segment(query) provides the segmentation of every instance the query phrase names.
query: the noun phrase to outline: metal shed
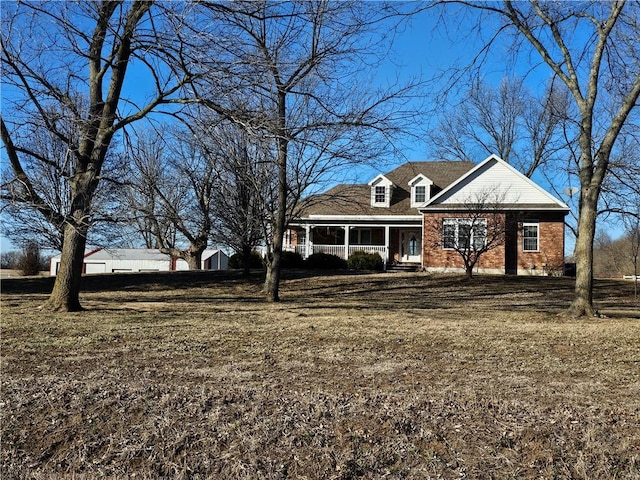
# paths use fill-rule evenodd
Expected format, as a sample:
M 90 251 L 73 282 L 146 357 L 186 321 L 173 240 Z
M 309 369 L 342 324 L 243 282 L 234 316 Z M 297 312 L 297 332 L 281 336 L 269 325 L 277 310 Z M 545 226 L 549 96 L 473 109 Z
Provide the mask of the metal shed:
M 170 256 L 155 249 L 117 249 L 101 248 L 86 251 L 84 260 L 83 273 L 89 274 L 104 273 L 137 272 L 146 272 L 180 270 L 188 270 L 187 262 L 180 259 L 174 262 Z M 220 250 L 204 250 L 202 257 L 202 270 L 226 270 L 228 263 L 228 256 Z M 60 255 L 51 258 L 50 273 L 54 277 L 59 269 Z

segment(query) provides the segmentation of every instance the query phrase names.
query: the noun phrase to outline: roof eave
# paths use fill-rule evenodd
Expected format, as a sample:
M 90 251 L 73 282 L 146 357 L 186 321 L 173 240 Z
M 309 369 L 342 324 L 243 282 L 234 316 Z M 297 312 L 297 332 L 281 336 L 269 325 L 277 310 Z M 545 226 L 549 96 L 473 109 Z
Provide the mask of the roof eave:
M 508 211 L 543 211 L 564 212 L 565 215 L 570 212 L 570 208 L 562 206 L 540 205 L 506 205 L 495 208 L 485 208 L 478 210 L 481 211 L 493 212 Z M 433 213 L 455 211 L 463 212 L 468 212 L 471 210 L 469 206 L 459 205 L 443 205 L 429 205 L 418 209 L 422 213 Z

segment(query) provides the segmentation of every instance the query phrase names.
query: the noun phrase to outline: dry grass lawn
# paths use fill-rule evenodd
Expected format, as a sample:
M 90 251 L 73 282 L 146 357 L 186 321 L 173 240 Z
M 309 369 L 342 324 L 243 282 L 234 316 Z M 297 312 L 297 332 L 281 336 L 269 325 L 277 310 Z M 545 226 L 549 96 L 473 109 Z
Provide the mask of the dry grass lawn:
M 259 284 L 229 274 L 175 273 L 85 278 L 82 314 L 57 314 L 36 310 L 46 298 L 51 279 L 3 280 L 2 309 L 1 478 L 332 479 L 381 478 L 442 479 L 640 479 L 640 311 L 629 282 L 599 281 L 594 294 L 604 319 L 573 320 L 559 315 L 571 299 L 572 280 L 553 278 L 480 277 L 469 283 L 460 277 L 419 274 L 331 275 L 312 277 L 290 273 L 283 283 L 281 304 L 263 302 Z

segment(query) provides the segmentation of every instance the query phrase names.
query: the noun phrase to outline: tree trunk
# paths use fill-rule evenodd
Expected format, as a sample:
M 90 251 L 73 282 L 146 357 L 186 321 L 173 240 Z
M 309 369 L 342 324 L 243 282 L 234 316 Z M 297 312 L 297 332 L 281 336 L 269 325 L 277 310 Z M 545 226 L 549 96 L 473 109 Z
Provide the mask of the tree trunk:
M 191 244 L 189 249 L 185 251 L 174 247 L 165 247 L 159 248 L 160 252 L 171 256 L 172 259 L 182 259 L 188 264 L 188 270 L 202 270 L 202 255 L 207 245 L 198 247 Z
M 271 302 L 279 302 L 279 287 L 281 270 L 280 266 L 281 260 L 281 245 L 279 250 L 277 253 L 274 244 L 274 249 L 270 261 L 267 261 L 266 277 L 265 279 L 264 290 L 267 296 L 267 300 Z
M 287 208 L 287 170 L 288 142 L 286 133 L 286 92 L 279 87 L 278 100 L 278 177 L 277 194 L 278 192 L 277 207 L 272 234 L 272 256 L 267 263 L 267 273 L 265 281 L 265 289 L 268 301 L 275 302 L 279 301 L 280 268 L 282 253 L 283 240 L 286 222 Z
M 252 247 L 247 244 L 243 244 L 242 249 L 243 272 L 243 276 L 247 278 L 250 277 Z
M 185 255 L 189 270 L 201 270 L 201 262 L 202 252 L 187 252 Z
M 70 185 L 72 194 L 71 209 L 72 214 L 66 219 L 64 230 L 64 236 L 59 267 L 53 289 L 48 300 L 43 307 L 55 311 L 64 311 L 73 312 L 82 310 L 79 299 L 80 286 L 83 268 L 87 235 L 89 227 L 88 219 L 91 215 L 91 203 L 97 184 L 96 176 L 93 170 L 89 169 L 76 173 L 70 181 Z
M 466 279 L 467 281 L 471 281 L 473 277 L 473 272 L 474 264 L 470 265 L 465 265 L 465 269 Z
M 75 312 L 82 310 L 79 298 L 80 286 L 83 270 L 84 258 L 86 243 L 86 229 L 82 231 L 67 222 L 64 232 L 64 240 L 59 267 L 53 289 L 48 300 L 43 306 L 45 309 L 54 311 Z
M 202 270 L 202 255 L 207 245 L 206 238 L 204 241 L 200 240 L 196 240 L 195 242 L 192 242 L 189 248 L 185 253 L 185 260 L 187 261 L 189 270 Z
M 575 317 L 588 316 L 592 317 L 598 315 L 593 306 L 593 272 L 592 268 L 593 264 L 593 247 L 596 225 L 596 219 L 597 195 L 595 195 L 588 189 L 583 189 L 581 194 L 579 220 L 578 223 L 578 235 L 575 248 L 576 268 L 575 295 L 568 311 L 569 315 Z

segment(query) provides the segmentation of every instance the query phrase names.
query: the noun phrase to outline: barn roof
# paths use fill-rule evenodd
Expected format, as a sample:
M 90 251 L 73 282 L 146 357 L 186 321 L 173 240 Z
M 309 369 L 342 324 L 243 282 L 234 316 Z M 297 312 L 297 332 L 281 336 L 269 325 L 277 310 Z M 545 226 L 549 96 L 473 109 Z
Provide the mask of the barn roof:
M 162 253 L 157 249 L 120 249 L 102 248 L 102 249 L 92 252 L 85 256 L 85 259 L 96 260 L 151 260 L 166 261 L 168 256 L 167 254 Z
M 158 249 L 119 248 L 108 248 L 104 247 L 95 249 L 86 249 L 84 259 L 95 260 L 158 260 L 165 261 L 169 258 L 168 254 L 161 253 Z M 204 260 L 222 251 L 217 249 L 206 249 L 202 255 L 202 260 Z M 56 255 L 52 259 L 60 259 L 60 255 Z

